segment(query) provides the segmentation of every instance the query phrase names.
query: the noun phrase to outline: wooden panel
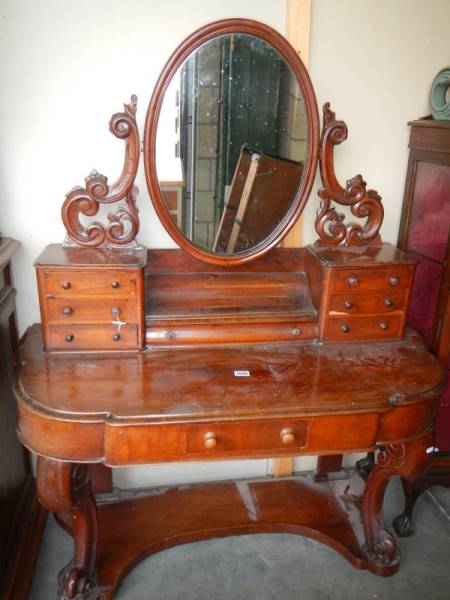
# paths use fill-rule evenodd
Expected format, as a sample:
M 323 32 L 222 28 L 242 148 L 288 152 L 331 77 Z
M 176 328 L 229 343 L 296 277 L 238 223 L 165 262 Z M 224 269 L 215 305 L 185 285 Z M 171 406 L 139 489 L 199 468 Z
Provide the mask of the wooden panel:
M 136 322 L 138 318 L 136 302 L 136 298 L 102 296 L 88 297 L 73 296 L 65 298 L 56 298 L 52 297 L 47 299 L 47 319 L 53 323 L 62 323 L 66 325 L 73 323 L 102 322 L 111 323 L 115 318 L 112 312 L 115 309 L 119 309 L 120 320 L 127 322 Z
M 353 293 L 350 291 L 345 294 L 336 294 L 331 297 L 329 308 L 331 313 L 358 314 L 383 313 L 404 310 L 405 295 L 404 291 L 392 291 L 390 290 L 382 293 Z
M 181 274 L 190 273 L 265 273 L 302 271 L 305 248 L 274 248 L 270 253 L 253 262 L 229 266 L 206 263 L 191 256 L 182 250 L 170 249 L 154 249 L 148 250 L 148 259 L 146 273 L 177 273 Z
M 52 422 L 41 418 L 39 414 L 32 411 L 28 405 L 18 403 L 18 419 L 19 437 L 24 444 L 38 454 L 62 460 L 70 460 L 74 461 L 81 460 L 102 461 L 104 454 L 104 426 L 103 422 L 77 422 L 58 420 Z
M 405 289 L 409 287 L 411 279 L 411 269 L 404 267 L 393 267 L 389 268 L 355 269 L 337 270 L 333 276 L 333 284 L 332 288 L 333 292 L 360 291 L 372 290 L 374 291 L 383 290 L 387 291 L 394 290 Z
M 450 154 L 450 128 L 447 121 L 439 121 L 435 120 L 431 118 L 416 120 L 408 123 L 411 127 L 410 140 L 409 147 L 416 149 L 421 149 L 425 151 L 436 153 Z
M 94 270 L 89 271 L 81 270 L 57 270 L 39 269 L 39 275 L 45 283 L 45 287 L 47 294 L 52 294 L 60 297 L 64 297 L 76 295 L 110 295 L 113 297 L 120 297 L 136 294 L 136 280 L 139 275 L 136 271 Z
M 123 348 L 138 348 L 137 326 L 131 325 L 122 326 L 118 334 L 116 327 L 112 325 L 76 325 L 78 324 L 57 325 L 49 324 L 46 339 L 46 350 L 58 349 L 72 351 L 80 349 L 106 349 L 119 350 Z
M 202 315 L 214 315 L 215 319 L 220 315 L 230 313 L 279 313 L 285 311 L 305 312 L 310 318 L 314 318 L 316 313 L 309 298 L 307 278 L 304 272 L 290 272 L 286 273 L 238 273 L 216 274 L 168 274 L 148 275 L 146 279 L 147 301 L 146 316 L 175 315 L 197 316 Z
M 308 451 L 312 453 L 328 451 L 332 453 L 340 451 L 344 452 L 353 451 L 362 451 L 373 447 L 377 439 L 377 434 L 379 419 L 379 415 L 368 413 L 363 415 L 359 414 L 339 415 L 339 417 L 331 415 L 311 419 L 309 426 L 309 436 Z
M 341 453 L 336 455 L 322 455 L 318 457 L 317 467 L 316 470 L 316 474 L 323 475 L 335 472 L 340 471 L 342 467 L 343 456 Z
M 82 268 L 87 270 L 99 268 L 110 269 L 119 268 L 132 268 L 139 269 L 145 267 L 147 259 L 147 248 L 141 247 L 135 249 L 111 248 L 93 248 L 72 246 L 63 246 L 60 244 L 49 244 L 35 261 L 35 266 L 40 267 L 44 266 L 49 267 L 53 266 L 57 268 Z
M 356 315 L 355 316 L 337 317 L 329 317 L 325 338 L 334 341 L 345 341 L 369 339 L 386 339 L 399 337 L 402 333 L 400 329 L 401 325 L 401 317 L 397 315 L 380 315 L 376 316 Z
M 406 439 L 417 435 L 428 430 L 432 427 L 433 420 L 435 409 L 436 402 L 423 402 L 404 406 L 400 406 L 394 411 L 389 412 L 382 416 L 378 436 L 379 442 L 391 442 L 398 438 Z
M 350 268 L 357 268 L 364 264 L 364 269 L 374 267 L 385 267 L 392 268 L 393 265 L 398 266 L 414 266 L 414 261 L 408 255 L 408 254 L 389 243 L 384 243 L 378 246 L 357 246 L 352 247 L 342 246 L 332 247 L 308 246 L 307 251 L 317 256 L 323 265 L 335 268 L 343 267 Z

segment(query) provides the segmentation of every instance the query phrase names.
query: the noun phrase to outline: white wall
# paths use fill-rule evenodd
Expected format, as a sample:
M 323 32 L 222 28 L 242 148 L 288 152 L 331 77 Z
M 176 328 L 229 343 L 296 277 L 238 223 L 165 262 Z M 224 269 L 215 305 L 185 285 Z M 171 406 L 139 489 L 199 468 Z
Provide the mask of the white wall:
M 406 122 L 428 114 L 428 94 L 433 78 L 439 70 L 450 63 L 450 0 L 313 0 L 311 35 L 310 73 L 316 92 L 320 111 L 324 102 L 329 101 L 337 117 L 347 122 L 349 133 L 348 139 L 335 149 L 337 175 L 341 184 L 358 173 L 362 174 L 369 187 L 376 189 L 382 197 L 385 210 L 385 219 L 381 231 L 383 240 L 396 243 L 402 203 L 408 151 L 409 129 Z M 304 241 L 308 244 L 315 239 L 314 220 L 317 195 L 309 203 L 305 212 Z
M 285 0 L 164 0 L 130 0 L 125 4 L 116 0 L 2 0 L 0 7 L 0 227 L 3 233 L 22 241 L 22 249 L 14 261 L 15 281 L 18 292 L 18 314 L 21 333 L 39 318 L 33 261 L 47 243 L 63 241 L 64 232 L 59 213 L 65 192 L 80 183 L 93 167 L 114 179 L 120 171 L 124 146 L 106 131 L 109 118 L 133 92 L 138 94 L 138 120 L 142 132 L 145 113 L 154 83 L 165 61 L 179 42 L 193 30 L 205 23 L 223 17 L 242 16 L 262 20 L 284 33 L 285 29 Z M 320 106 L 329 99 L 338 117 L 348 122 L 350 139 L 337 149 L 337 169 L 342 182 L 359 172 L 383 197 L 386 214 L 382 235 L 386 241 L 396 241 L 406 167 L 408 132 L 406 122 L 427 113 L 427 95 L 433 75 L 450 61 L 450 2 L 446 0 L 339 0 L 313 0 L 310 70 Z M 174 480 L 210 479 L 246 473 L 263 474 L 267 469 L 267 461 L 242 461 L 209 465 L 172 465 L 168 471 L 157 466 L 120 471 L 115 480 L 121 485 Z M 142 169 L 137 182 L 141 190 L 139 205 L 142 228 L 140 242 L 153 247 L 173 246 L 152 211 Z M 305 215 L 305 240 L 310 243 L 315 237 L 312 224 L 317 203 L 315 189 Z

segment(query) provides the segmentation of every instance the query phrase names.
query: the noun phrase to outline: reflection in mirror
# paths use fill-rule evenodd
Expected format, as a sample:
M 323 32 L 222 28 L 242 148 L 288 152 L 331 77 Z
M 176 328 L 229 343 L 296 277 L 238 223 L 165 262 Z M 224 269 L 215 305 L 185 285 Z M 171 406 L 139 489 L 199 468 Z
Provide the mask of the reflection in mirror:
M 267 238 L 288 213 L 300 186 L 308 150 L 307 112 L 299 84 L 287 62 L 270 44 L 252 35 L 236 33 L 216 37 L 202 45 L 189 56 L 175 74 L 165 94 L 158 123 L 156 147 L 156 160 L 159 185 L 169 213 L 186 238 L 201 248 L 223 254 L 234 254 L 253 248 Z

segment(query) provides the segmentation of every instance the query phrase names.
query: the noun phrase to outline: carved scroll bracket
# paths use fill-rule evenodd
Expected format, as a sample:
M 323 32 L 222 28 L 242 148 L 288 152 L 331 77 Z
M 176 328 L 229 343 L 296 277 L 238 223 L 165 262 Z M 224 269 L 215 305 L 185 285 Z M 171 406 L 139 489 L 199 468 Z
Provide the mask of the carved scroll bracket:
M 329 103 L 325 103 L 323 109 L 323 127 L 320 146 L 320 170 L 323 186 L 319 191 L 321 203 L 316 215 L 315 226 L 319 236 L 318 245 L 333 246 L 337 245 L 358 246 L 370 244 L 378 244 L 382 241 L 378 233 L 383 221 L 384 211 L 380 197 L 376 191 L 366 189 L 366 184 L 361 175 L 357 175 L 346 182 L 345 190 L 339 183 L 336 177 L 334 167 L 334 146 L 343 142 L 347 137 L 348 131 L 345 122 L 335 120 L 335 113 L 331 111 Z M 358 218 L 366 218 L 365 224 L 353 223 L 344 224 L 345 214 L 338 213 L 333 205 L 332 201 L 345 206 L 349 206 L 352 214 Z
M 112 184 L 108 186 L 108 178 L 94 170 L 85 179 L 85 187 L 76 187 L 68 193 L 62 207 L 62 219 L 67 231 L 66 239 L 64 245 L 77 245 L 85 247 L 137 247 L 136 237 L 140 227 L 136 202 L 138 189 L 134 184 L 139 164 L 140 146 L 139 134 L 136 122 L 137 97 L 133 95 L 129 104 L 124 104 L 124 112 L 114 114 L 111 118 L 109 128 L 114 136 L 125 141 L 125 156 L 122 171 L 118 179 Z M 97 221 L 93 222 L 86 226 L 80 221 L 80 216 L 93 217 L 98 213 L 101 204 L 111 204 L 125 199 L 125 204 L 119 204 L 116 211 L 108 213 L 107 218 L 109 222 L 105 225 Z

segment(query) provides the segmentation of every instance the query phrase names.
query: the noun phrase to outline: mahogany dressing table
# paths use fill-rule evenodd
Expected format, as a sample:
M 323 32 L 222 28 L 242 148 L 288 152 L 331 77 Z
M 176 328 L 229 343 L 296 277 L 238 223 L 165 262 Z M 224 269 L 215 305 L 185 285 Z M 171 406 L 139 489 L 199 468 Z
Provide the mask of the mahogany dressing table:
M 333 547 L 356 567 L 389 576 L 399 568 L 399 552 L 382 519 L 383 493 L 391 476 L 414 480 L 426 469 L 435 407 L 443 386 L 442 368 L 405 324 L 415 264 L 406 254 L 379 239 L 383 210 L 380 197 L 358 175 L 341 187 L 333 171 L 333 150 L 348 136 L 345 124 L 325 104 L 321 135 L 316 100 L 310 79 L 296 52 L 279 33 L 257 22 L 233 18 L 202 27 L 179 46 L 163 70 L 148 109 L 144 142 L 144 162 L 149 192 L 160 220 L 181 249 L 148 251 L 135 242 L 139 227 L 134 184 L 141 146 L 135 119 L 136 98 L 111 120 L 111 133 L 125 141 L 124 171 L 113 185 L 95 171 L 67 195 L 61 211 L 68 236 L 62 245 L 48 245 L 36 262 L 43 325 L 32 326 L 22 347 L 23 369 L 15 384 L 21 441 L 38 455 L 37 483 L 40 500 L 74 536 L 74 557 L 59 575 L 59 599 L 112 598 L 123 576 L 146 555 L 180 543 L 232 534 L 282 531 L 306 535 Z M 117 467 L 155 462 L 275 457 L 309 454 L 327 455 L 376 450 L 377 462 L 366 481 L 349 469 L 346 480 L 322 481 L 309 474 L 277 479 L 265 478 L 159 488 L 96 501 L 86 466 L 97 463 Z M 318 164 L 323 185 L 316 224 L 319 239 L 314 246 L 292 250 L 278 246 L 307 203 Z M 124 200 L 105 225 L 92 219 L 102 205 Z M 332 203 L 342 204 L 360 223 L 346 224 Z M 290 197 L 282 183 L 298 177 Z

